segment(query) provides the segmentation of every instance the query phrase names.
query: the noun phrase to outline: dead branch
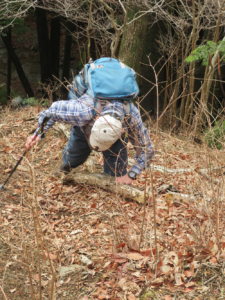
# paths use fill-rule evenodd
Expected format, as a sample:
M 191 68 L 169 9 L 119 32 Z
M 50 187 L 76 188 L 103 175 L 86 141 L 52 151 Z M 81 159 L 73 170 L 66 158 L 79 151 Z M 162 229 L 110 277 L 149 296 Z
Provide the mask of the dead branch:
M 68 175 L 64 176 L 62 179 L 62 183 L 65 185 L 70 185 L 85 184 L 98 187 L 113 193 L 116 193 L 123 197 L 128 198 L 142 204 L 144 203 L 144 189 L 143 191 L 133 186 L 127 185 L 120 185 L 116 184 L 114 178 L 109 175 L 105 174 L 100 174 L 96 173 L 88 174 L 76 173 L 73 171 Z

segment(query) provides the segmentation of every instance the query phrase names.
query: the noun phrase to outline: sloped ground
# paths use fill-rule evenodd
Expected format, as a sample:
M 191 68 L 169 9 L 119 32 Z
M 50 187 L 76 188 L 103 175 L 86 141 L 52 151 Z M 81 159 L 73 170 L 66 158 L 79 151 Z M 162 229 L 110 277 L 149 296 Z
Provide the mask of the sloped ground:
M 150 133 L 156 152 L 152 166 L 154 166 L 153 177 L 154 192 L 156 203 L 156 223 L 154 220 L 153 193 L 147 194 L 147 204 L 144 213 L 144 206 L 99 189 L 88 186 L 62 186 L 61 179 L 52 175 L 62 159 L 61 152 L 66 143 L 67 137 L 56 128 L 51 130 L 37 147 L 28 153 L 8 183 L 5 191 L 0 191 L 0 299 L 129 299 L 225 299 L 224 270 L 225 261 L 224 210 L 224 175 L 225 157 L 224 152 L 205 148 L 203 144 L 199 146 L 188 142 L 188 136 L 177 138 L 164 133 L 155 133 L 151 128 Z M 42 108 L 36 107 L 30 107 L 16 111 L 1 110 L 0 133 L 0 171 L 2 184 L 23 152 L 26 138 L 36 129 L 38 115 Z M 133 183 L 137 186 L 151 190 L 151 177 L 149 171 Z M 94 156 L 97 169 L 101 171 L 100 157 Z M 154 228 L 156 228 L 158 259 L 156 261 L 156 245 Z M 86 172 L 86 165 L 79 167 L 79 172 Z M 142 235 L 140 251 L 139 246 Z M 131 154 L 133 150 L 129 147 Z

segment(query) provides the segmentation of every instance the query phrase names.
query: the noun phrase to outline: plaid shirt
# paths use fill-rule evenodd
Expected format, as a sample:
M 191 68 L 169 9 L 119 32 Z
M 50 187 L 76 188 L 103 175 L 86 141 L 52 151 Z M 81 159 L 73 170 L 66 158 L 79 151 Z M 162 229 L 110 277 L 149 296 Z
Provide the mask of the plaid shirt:
M 52 117 L 47 123 L 44 129 L 45 133 L 53 126 L 55 122 L 65 123 L 70 124 L 74 126 L 82 127 L 86 125 L 93 120 L 95 101 L 93 98 L 85 94 L 76 100 L 63 101 L 58 101 L 53 103 L 49 109 L 41 112 L 38 123 L 39 123 L 39 126 L 35 133 L 37 132 L 47 112 L 51 113 Z M 128 137 L 131 142 L 134 146 L 136 151 L 135 159 L 136 163 L 130 170 L 134 172 L 139 175 L 143 169 L 147 166 L 148 168 L 150 160 L 153 158 L 154 152 L 153 147 L 151 143 L 149 135 L 146 128 L 143 123 L 139 112 L 136 106 L 131 102 L 131 116 L 128 129 Z M 102 113 L 103 115 L 107 113 L 117 113 L 121 119 L 124 119 L 124 108 L 122 102 L 118 101 L 111 101 L 107 106 L 103 108 Z M 123 127 L 127 126 L 123 121 Z

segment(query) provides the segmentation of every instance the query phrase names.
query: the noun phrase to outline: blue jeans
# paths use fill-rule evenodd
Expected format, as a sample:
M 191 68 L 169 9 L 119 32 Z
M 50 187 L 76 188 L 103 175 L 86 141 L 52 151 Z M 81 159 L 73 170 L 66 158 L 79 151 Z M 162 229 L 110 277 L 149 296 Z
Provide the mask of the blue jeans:
M 72 168 L 75 168 L 82 164 L 86 161 L 90 154 L 92 150 L 89 145 L 80 127 L 76 127 L 74 126 L 71 131 L 69 141 L 67 145 L 63 151 L 63 160 L 64 164 L 68 165 Z M 127 174 L 127 166 L 128 162 L 126 144 L 125 142 L 118 139 L 111 147 L 110 149 L 103 152 L 104 162 L 104 172 L 112 176 L 118 177 L 123 176 Z

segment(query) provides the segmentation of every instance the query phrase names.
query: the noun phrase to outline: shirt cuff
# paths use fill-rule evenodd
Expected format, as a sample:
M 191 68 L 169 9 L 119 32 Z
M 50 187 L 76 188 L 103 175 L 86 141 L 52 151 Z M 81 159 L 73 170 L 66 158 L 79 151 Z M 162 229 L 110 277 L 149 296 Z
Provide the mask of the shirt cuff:
M 130 171 L 134 172 L 138 175 L 142 172 L 142 168 L 140 168 L 136 163 L 131 169 Z

